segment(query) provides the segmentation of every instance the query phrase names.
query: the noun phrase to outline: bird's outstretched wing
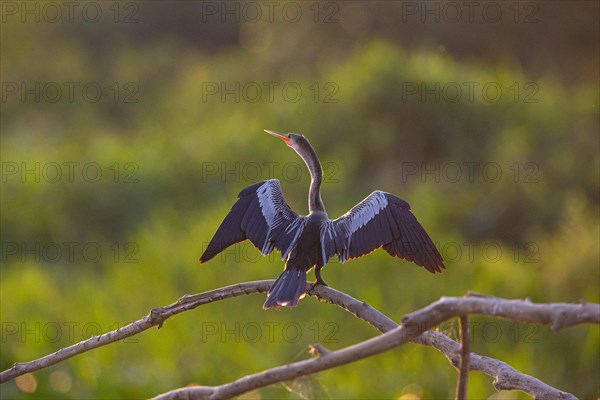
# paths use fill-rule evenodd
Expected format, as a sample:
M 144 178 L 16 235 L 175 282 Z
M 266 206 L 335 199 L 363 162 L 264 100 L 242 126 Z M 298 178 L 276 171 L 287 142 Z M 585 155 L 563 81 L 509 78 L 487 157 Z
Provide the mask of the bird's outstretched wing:
M 307 218 L 298 215 L 287 205 L 278 179 L 265 180 L 246 188 L 239 193 L 237 201 L 219 227 L 200 260 L 202 262 L 206 262 L 229 246 L 248 238 L 263 254 L 270 254 L 274 248 L 280 251 L 284 259 L 289 255 L 304 227 Z
M 326 222 L 321 228 L 321 242 L 324 260 L 336 254 L 342 262 L 362 256 L 382 247 L 391 255 L 406 259 L 424 267 L 432 273 L 441 272 L 445 267 L 441 256 L 430 238 L 411 211 L 408 203 L 398 197 L 382 191 L 375 191 L 341 217 L 335 220 Z

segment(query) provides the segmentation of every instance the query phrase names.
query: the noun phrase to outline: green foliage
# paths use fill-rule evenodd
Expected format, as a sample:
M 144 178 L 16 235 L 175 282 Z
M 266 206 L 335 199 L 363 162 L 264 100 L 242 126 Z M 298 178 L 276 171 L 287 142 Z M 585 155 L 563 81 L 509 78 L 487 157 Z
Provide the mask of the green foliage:
M 551 73 L 536 81 L 535 103 L 522 102 L 531 78 L 513 64 L 490 65 L 477 60 L 458 59 L 427 46 L 409 50 L 385 41 L 367 41 L 346 57 L 326 59 L 316 68 L 286 68 L 290 60 L 273 50 L 255 58 L 239 47 L 209 55 L 174 40 L 162 39 L 148 46 L 118 41 L 109 58 L 97 63 L 94 51 L 76 38 L 49 30 L 8 24 L 2 32 L 14 39 L 3 41 L 3 81 L 101 81 L 104 88 L 113 82 L 136 82 L 138 103 L 74 101 L 26 103 L 14 99 L 3 104 L 1 161 L 20 165 L 79 163 L 72 183 L 66 176 L 54 183 L 34 174 L 2 177 L 2 337 L 1 368 L 45 355 L 90 336 L 122 326 L 182 296 L 248 280 L 276 278 L 283 265 L 277 254 L 263 259 L 249 243 L 242 243 L 203 266 L 196 262 L 240 190 L 257 180 L 279 177 L 291 207 L 304 214 L 309 176 L 297 155 L 261 132 L 263 128 L 305 133 L 328 168 L 322 195 L 332 217 L 339 216 L 377 187 L 404 197 L 440 248 L 449 268 L 438 276 L 379 252 L 343 265 L 333 259 L 323 273 L 329 284 L 367 302 L 395 320 L 445 295 L 461 295 L 470 290 L 507 298 L 530 298 L 535 302 L 599 300 L 597 85 L 565 87 Z M 255 295 L 211 304 L 168 320 L 160 331 L 151 330 L 124 342 L 92 351 L 34 374 L 38 390 L 26 395 L 12 382 L 2 387 L 3 398 L 141 398 L 188 384 L 218 385 L 250 373 L 306 357 L 306 345 L 317 341 L 334 350 L 377 335 L 377 331 L 337 308 L 305 298 L 295 310 L 261 311 L 263 297 Z M 481 318 L 474 318 L 474 351 L 504 360 L 524 372 L 586 399 L 598 397 L 600 334 L 598 327 L 576 327 L 555 334 L 547 328 Z M 425 398 L 448 398 L 454 394 L 456 372 L 436 350 L 409 345 L 383 355 L 253 394 L 263 397 L 397 398 L 410 392 Z M 203 100 L 206 82 L 268 82 L 295 82 L 305 90 L 300 100 L 221 101 L 218 96 Z M 493 103 L 478 95 L 473 101 L 430 101 L 406 94 L 407 84 L 497 82 L 506 94 Z M 469 392 L 474 399 L 494 394 L 490 378 L 473 372 Z M 88 182 L 79 175 L 85 163 L 97 163 L 104 173 L 98 182 Z M 48 253 L 22 250 L 56 243 L 63 252 L 56 263 Z M 103 251 L 97 262 L 82 253 L 82 246 L 92 243 Z M 503 176 L 484 175 L 482 165 L 499 166 Z M 72 260 L 67 254 L 64 242 L 78 243 Z M 329 89 L 337 88 L 333 103 L 322 102 Z M 472 182 L 465 163 L 478 163 Z M 458 165 L 463 175 L 457 181 L 449 168 Z M 450 322 L 439 329 L 452 333 L 457 326 Z M 54 60 L 48 64 L 31 61 L 39 57 Z M 424 173 L 424 168 L 437 168 L 437 175 Z M 13 243 L 18 247 L 16 255 L 7 252 Z M 266 163 L 276 163 L 271 175 Z

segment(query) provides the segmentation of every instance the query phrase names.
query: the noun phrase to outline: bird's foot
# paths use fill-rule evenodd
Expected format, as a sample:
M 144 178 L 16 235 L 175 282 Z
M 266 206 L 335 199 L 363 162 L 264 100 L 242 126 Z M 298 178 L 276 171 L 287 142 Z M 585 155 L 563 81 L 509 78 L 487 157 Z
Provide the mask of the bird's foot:
M 329 285 L 321 278 L 317 278 L 313 284 L 311 285 L 310 290 L 314 290 L 317 285 L 322 285 L 328 287 Z

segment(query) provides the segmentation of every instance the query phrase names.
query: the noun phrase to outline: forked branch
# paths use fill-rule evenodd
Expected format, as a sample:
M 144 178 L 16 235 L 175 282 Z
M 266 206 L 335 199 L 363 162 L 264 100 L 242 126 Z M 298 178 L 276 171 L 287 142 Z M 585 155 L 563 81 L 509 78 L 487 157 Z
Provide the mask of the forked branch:
M 448 319 L 471 314 L 483 314 L 520 321 L 548 324 L 555 330 L 582 323 L 600 323 L 600 305 L 587 303 L 577 304 L 558 303 L 548 304 L 535 304 L 525 300 L 508 300 L 491 297 L 470 295 L 462 298 L 444 298 L 423 309 L 404 316 L 402 327 L 367 304 L 329 287 L 319 286 L 309 291 L 310 295 L 339 306 L 369 323 L 385 334 L 337 351 L 330 351 L 319 345 L 313 346 L 321 356 L 275 368 L 256 374 L 247 376 L 231 383 L 215 387 L 187 387 L 166 393 L 158 398 L 227 398 L 258 388 L 355 361 L 380 353 L 409 341 L 434 347 L 439 350 L 458 368 L 460 361 L 460 345 L 442 333 L 428 330 Z M 154 309 L 145 317 L 117 330 L 91 338 L 36 360 L 25 363 L 16 363 L 12 368 L 0 373 L 0 384 L 26 373 L 36 371 L 92 349 L 112 343 L 140 333 L 154 326 L 161 327 L 165 320 L 171 316 L 215 301 L 242 295 L 268 291 L 274 281 L 266 280 L 238 284 L 195 295 L 185 296 L 169 306 Z M 521 373 L 502 361 L 470 353 L 469 369 L 483 372 L 494 378 L 494 386 L 499 390 L 515 389 L 523 391 L 538 399 L 558 398 L 563 399 L 575 399 L 573 395 L 558 390 L 528 375 Z

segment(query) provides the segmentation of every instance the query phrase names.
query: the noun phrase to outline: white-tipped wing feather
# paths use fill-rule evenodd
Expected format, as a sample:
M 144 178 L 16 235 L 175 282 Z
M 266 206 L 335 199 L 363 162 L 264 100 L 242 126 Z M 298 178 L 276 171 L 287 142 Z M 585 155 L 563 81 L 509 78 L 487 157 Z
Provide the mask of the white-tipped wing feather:
M 287 205 L 278 179 L 273 179 L 257 183 L 241 191 L 236 202 L 219 227 L 200 260 L 202 262 L 206 262 L 229 246 L 248 238 L 263 254 L 270 254 L 274 248 L 281 252 L 284 259 L 288 257 L 304 227 L 307 218 L 298 215 Z
M 324 261 L 336 254 L 342 262 L 362 256 L 382 247 L 391 255 L 406 259 L 424 267 L 431 272 L 440 272 L 444 267 L 443 260 L 432 241 L 410 210 L 409 204 L 395 196 L 382 191 L 375 191 L 366 198 L 338 219 L 324 223 L 321 228 L 321 244 Z

